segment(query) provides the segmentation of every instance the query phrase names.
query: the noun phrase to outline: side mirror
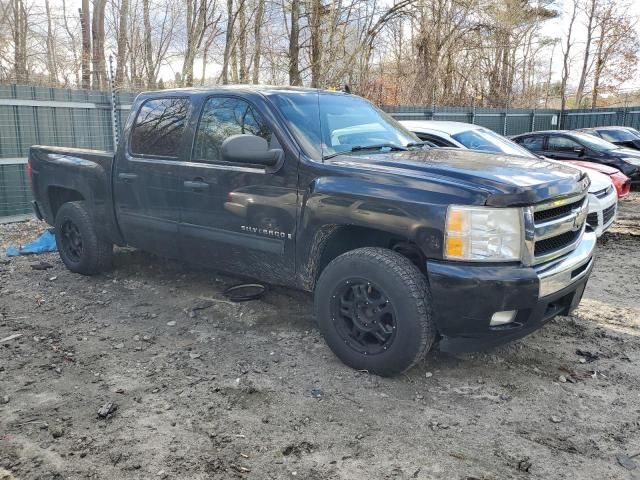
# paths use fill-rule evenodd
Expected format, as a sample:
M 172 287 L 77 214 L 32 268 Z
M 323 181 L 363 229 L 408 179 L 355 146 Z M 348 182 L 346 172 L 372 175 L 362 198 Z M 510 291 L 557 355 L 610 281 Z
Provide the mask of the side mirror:
M 248 134 L 237 134 L 229 137 L 223 141 L 221 147 L 223 160 L 228 162 L 237 163 L 243 163 L 273 167 L 277 165 L 282 155 L 282 150 L 276 149 L 270 149 L 266 140 L 259 136 Z
M 583 147 L 575 147 L 574 149 L 573 147 L 573 152 L 579 155 L 579 156 L 583 156 L 585 153 L 585 148 Z

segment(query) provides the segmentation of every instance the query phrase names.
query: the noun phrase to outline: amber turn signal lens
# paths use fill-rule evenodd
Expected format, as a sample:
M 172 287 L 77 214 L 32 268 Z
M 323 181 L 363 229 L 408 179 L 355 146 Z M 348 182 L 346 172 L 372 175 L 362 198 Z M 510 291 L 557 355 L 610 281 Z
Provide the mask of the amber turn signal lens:
M 447 219 L 447 230 L 449 233 L 454 232 L 464 232 L 464 222 L 465 212 L 461 211 L 453 210 L 449 212 Z
M 463 254 L 464 239 L 460 237 L 447 237 L 446 242 L 446 250 L 447 256 L 452 257 L 461 257 Z

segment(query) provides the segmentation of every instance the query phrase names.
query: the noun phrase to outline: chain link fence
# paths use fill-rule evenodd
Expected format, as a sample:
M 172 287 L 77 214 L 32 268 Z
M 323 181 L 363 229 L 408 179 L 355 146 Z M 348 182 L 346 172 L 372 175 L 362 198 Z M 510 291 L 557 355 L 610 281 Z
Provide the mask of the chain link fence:
M 136 94 L 127 92 L 110 92 L 86 90 L 72 90 L 34 86 L 12 85 L 0 85 L 0 223 L 30 217 L 31 209 L 30 204 L 31 196 L 27 170 L 28 149 L 32 145 L 50 145 L 114 151 L 114 136 L 125 121 Z
M 12 221 L 27 218 L 31 215 L 30 201 L 31 197 L 27 168 L 28 147 L 35 144 L 85 148 L 112 151 L 137 93 L 112 91 L 74 90 L 36 86 L 14 85 L 0 85 L 0 222 Z M 606 125 L 625 125 L 640 129 L 640 107 L 606 108 L 591 110 L 570 110 L 563 112 L 551 109 L 498 109 L 467 107 L 409 106 L 382 106 L 386 111 L 398 120 L 444 120 L 466 122 L 481 125 L 507 136 L 538 130 L 561 128 L 570 129 Z

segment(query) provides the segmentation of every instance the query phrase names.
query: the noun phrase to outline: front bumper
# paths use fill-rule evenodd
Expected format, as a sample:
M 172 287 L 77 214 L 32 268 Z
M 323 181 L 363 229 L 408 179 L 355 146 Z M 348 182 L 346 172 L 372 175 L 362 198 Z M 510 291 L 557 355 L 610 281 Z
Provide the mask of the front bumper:
M 589 194 L 589 207 L 587 219 L 587 222 L 590 228 L 595 231 L 597 237 L 600 237 L 612 224 L 615 220 L 617 215 L 617 210 L 618 196 L 615 188 L 612 188 L 610 193 L 603 198 L 599 198 L 593 194 Z
M 427 261 L 427 269 L 432 298 L 434 318 L 441 336 L 440 349 L 444 351 L 459 352 L 482 350 L 521 338 L 538 329 L 557 315 L 567 315 L 579 304 L 593 265 L 593 254 L 596 242 L 595 232 L 585 232 L 582 240 L 576 249 L 565 257 L 534 267 L 510 266 L 501 265 L 487 266 L 438 261 Z M 513 323 L 491 327 L 490 322 L 494 312 L 517 310 Z

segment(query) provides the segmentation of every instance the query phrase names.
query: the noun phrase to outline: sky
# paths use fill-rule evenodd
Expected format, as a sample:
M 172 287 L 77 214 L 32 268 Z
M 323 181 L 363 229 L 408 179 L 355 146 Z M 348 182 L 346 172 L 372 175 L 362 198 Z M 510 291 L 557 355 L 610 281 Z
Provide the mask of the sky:
M 582 63 L 582 57 L 586 40 L 586 19 L 580 17 L 575 22 L 573 35 L 574 39 L 572 50 L 572 61 L 570 70 L 569 85 L 569 89 L 576 87 Z M 573 5 L 573 0 L 559 0 L 555 7 L 563 12 L 561 16 L 545 23 L 542 31 L 545 36 L 566 38 L 566 34 L 568 30 L 571 10 Z M 563 59 L 561 46 L 558 44 L 555 49 L 553 58 L 552 79 L 560 81 L 561 76 Z M 621 88 L 632 90 L 633 89 L 640 89 L 640 67 L 634 78 L 624 83 Z M 630 14 L 640 15 L 640 0 L 632 0 L 632 6 L 629 10 Z M 640 20 L 636 24 L 636 30 L 640 37 Z

